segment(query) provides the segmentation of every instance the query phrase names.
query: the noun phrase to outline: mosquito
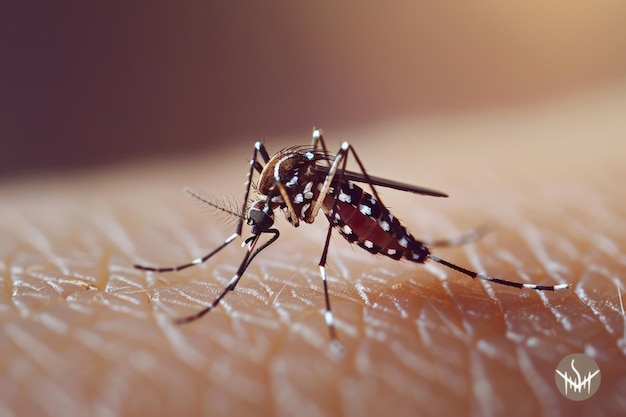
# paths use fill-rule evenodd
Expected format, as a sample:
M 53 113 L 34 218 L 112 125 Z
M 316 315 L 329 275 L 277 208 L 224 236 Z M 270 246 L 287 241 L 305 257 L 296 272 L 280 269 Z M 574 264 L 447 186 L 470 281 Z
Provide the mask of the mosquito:
M 222 244 L 209 253 L 188 263 L 172 267 L 157 267 L 134 265 L 138 269 L 157 272 L 177 271 L 203 263 L 241 236 L 244 222 L 249 226 L 251 235 L 243 242 L 247 250 L 236 272 L 221 293 L 206 307 L 191 315 L 176 319 L 177 324 L 189 323 L 200 318 L 215 308 L 228 292 L 234 290 L 245 271 L 257 255 L 279 238 L 279 230 L 274 227 L 274 212 L 280 209 L 291 226 L 298 227 L 300 222 L 313 223 L 321 209 L 328 220 L 329 224 L 319 263 L 319 268 L 323 286 L 325 306 L 325 321 L 330 334 L 331 342 L 339 344 L 328 289 L 326 266 L 331 236 L 334 229 L 350 243 L 354 243 L 372 254 L 380 254 L 396 260 L 404 259 L 418 263 L 433 261 L 473 278 L 522 289 L 553 291 L 567 289 L 570 284 L 542 285 L 516 282 L 494 277 L 467 269 L 440 258 L 431 253 L 429 245 L 416 239 L 384 205 L 376 189 L 377 186 L 423 195 L 438 197 L 449 197 L 443 192 L 381 178 L 368 174 L 360 158 L 349 142 L 343 142 L 336 154 L 328 153 L 321 129 L 313 128 L 311 146 L 297 146 L 284 149 L 270 157 L 264 145 L 260 142 L 255 143 L 248 173 L 243 203 L 239 211 L 231 210 L 192 191 L 187 190 L 192 196 L 211 206 L 238 218 L 236 229 Z M 249 203 L 255 171 L 259 175 L 256 187 L 258 198 Z M 351 154 L 359 168 L 359 172 L 346 170 L 348 158 Z M 453 240 L 437 241 L 436 247 L 456 244 Z M 356 185 L 357 182 L 367 184 L 371 190 L 371 194 Z M 263 236 L 269 238 L 259 245 Z

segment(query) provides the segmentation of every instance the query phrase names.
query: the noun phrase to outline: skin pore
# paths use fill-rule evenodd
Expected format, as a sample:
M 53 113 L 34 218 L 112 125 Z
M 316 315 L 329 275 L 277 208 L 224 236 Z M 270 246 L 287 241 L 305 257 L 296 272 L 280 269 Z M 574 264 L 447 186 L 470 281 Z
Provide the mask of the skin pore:
M 85 174 L 7 181 L 1 185 L 0 342 L 0 414 L 15 415 L 383 415 L 576 415 L 585 407 L 603 416 L 623 411 L 626 341 L 617 287 L 624 293 L 624 195 L 622 187 L 625 123 L 621 114 L 626 95 L 609 94 L 528 110 L 438 121 L 412 122 L 324 133 L 332 153 L 344 139 L 351 141 L 371 174 L 446 191 L 451 198 L 437 199 L 383 189 L 380 196 L 416 237 L 426 240 L 453 238 L 488 221 L 496 228 L 474 244 L 433 250 L 434 254 L 457 264 L 499 277 L 548 285 L 567 282 L 573 287 L 556 293 L 514 289 L 474 280 L 428 261 L 425 266 L 372 255 L 333 234 L 326 269 L 338 336 L 346 348 L 343 359 L 330 353 L 318 265 L 328 222 L 322 217 L 294 229 L 277 213 L 280 238 L 254 260 L 234 292 L 228 294 L 214 311 L 194 322 L 178 326 L 172 320 L 195 312 L 213 300 L 233 275 L 246 250 L 240 246 L 249 232 L 204 264 L 177 272 L 153 273 L 133 269 L 133 263 L 167 266 L 185 263 L 212 250 L 233 232 L 233 226 L 178 193 L 185 185 L 197 186 L 208 192 L 241 197 L 252 143 L 193 158 L 148 165 L 128 165 Z M 564 399 L 554 386 L 554 368 L 563 357 L 576 351 L 593 356 L 602 370 L 602 384 L 597 394 L 583 404 Z M 309 131 L 298 136 L 265 140 L 270 153 L 291 145 L 309 143 Z

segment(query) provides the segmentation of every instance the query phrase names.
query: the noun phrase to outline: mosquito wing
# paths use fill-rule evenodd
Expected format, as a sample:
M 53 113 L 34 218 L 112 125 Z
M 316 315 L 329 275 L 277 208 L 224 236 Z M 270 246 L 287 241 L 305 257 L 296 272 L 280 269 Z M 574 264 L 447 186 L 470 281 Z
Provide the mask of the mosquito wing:
M 366 178 L 365 174 L 349 171 L 344 171 L 341 177 L 345 180 L 369 184 L 373 186 L 378 186 L 390 188 L 402 191 L 410 192 L 416 194 L 427 195 L 437 197 L 449 197 L 446 193 L 426 188 L 399 182 L 374 176 L 368 174 Z M 321 174 L 328 174 L 329 170 L 329 167 L 323 166 L 317 166 L 315 171 Z

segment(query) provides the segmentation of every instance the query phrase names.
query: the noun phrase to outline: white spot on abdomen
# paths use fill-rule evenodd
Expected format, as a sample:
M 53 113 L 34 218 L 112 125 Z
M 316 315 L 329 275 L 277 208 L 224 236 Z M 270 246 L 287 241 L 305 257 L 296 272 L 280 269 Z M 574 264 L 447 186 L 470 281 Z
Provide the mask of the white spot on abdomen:
M 363 214 L 367 216 L 371 216 L 372 212 L 371 207 L 361 204 L 360 203 L 359 208 L 360 212 Z
M 301 217 L 304 218 L 306 217 L 306 212 L 311 205 L 310 203 L 307 203 L 303 205 L 301 211 Z
M 351 197 L 350 195 L 345 193 L 341 190 L 340 191 L 338 197 L 339 200 L 346 203 L 351 203 Z

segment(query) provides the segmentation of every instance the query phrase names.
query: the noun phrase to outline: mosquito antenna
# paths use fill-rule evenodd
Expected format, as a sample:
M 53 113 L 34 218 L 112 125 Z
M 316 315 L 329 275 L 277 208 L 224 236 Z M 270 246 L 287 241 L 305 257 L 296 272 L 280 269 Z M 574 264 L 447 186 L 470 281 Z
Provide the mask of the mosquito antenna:
M 185 191 L 188 195 L 197 200 L 208 206 L 212 209 L 217 210 L 223 213 L 228 216 L 235 218 L 241 219 L 242 217 L 240 213 L 240 204 L 237 202 L 224 197 L 217 198 L 208 196 L 204 194 L 197 190 L 190 188 L 186 188 Z
M 508 286 L 524 289 L 530 289 L 548 291 L 556 291 L 569 288 L 570 284 L 560 284 L 548 286 L 533 284 L 515 282 L 493 277 L 488 275 L 472 271 L 451 263 L 429 253 L 427 256 L 432 260 L 447 267 L 462 273 L 473 278 L 477 278 Z

